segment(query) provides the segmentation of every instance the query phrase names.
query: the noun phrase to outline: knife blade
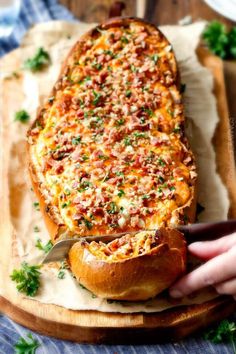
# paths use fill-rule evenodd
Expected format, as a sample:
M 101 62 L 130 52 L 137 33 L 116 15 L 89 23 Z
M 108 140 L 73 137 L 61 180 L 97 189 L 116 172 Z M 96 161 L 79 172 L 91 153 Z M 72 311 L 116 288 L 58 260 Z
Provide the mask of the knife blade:
M 211 240 L 227 235 L 236 231 L 236 218 L 231 220 L 217 222 L 203 223 L 198 223 L 186 225 L 178 225 L 174 227 L 184 234 L 187 244 L 198 241 Z M 126 234 L 135 234 L 142 231 L 155 231 L 158 229 L 148 229 L 144 230 L 140 230 L 132 232 L 124 232 L 116 234 L 96 235 L 97 236 L 92 235 L 84 237 L 66 238 L 66 235 L 62 236 L 65 238 L 56 243 L 45 257 L 41 263 L 44 264 L 50 262 L 60 261 L 66 257 L 70 249 L 76 242 L 84 240 L 88 242 L 95 241 L 102 241 L 107 243 Z

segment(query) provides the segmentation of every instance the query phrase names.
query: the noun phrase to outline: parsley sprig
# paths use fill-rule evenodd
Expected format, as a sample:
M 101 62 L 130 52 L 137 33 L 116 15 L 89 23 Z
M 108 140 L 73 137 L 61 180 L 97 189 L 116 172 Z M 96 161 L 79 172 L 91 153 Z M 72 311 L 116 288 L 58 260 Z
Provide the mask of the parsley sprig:
M 41 70 L 50 64 L 51 61 L 49 53 L 46 51 L 41 47 L 40 47 L 32 58 L 28 58 L 24 63 L 24 68 L 33 71 L 31 72 L 36 72 Z
M 203 33 L 203 38 L 211 51 L 223 59 L 235 59 L 236 57 L 236 27 L 234 27 L 230 30 L 228 31 L 225 26 L 225 25 L 217 21 L 213 21 L 208 24 L 208 25 Z
M 18 291 L 24 293 L 28 296 L 35 296 L 39 288 L 40 284 L 40 278 L 41 272 L 39 271 L 40 267 L 39 265 L 33 265 L 31 266 L 24 262 L 21 265 L 21 269 L 14 269 L 11 275 L 10 274 L 11 279 L 17 283 L 16 287 Z
M 28 332 L 27 337 L 29 339 L 26 339 L 22 337 L 19 338 L 18 342 L 14 345 L 15 353 L 16 354 L 35 354 L 36 350 L 40 345 L 40 344 L 37 339 L 33 338 L 32 334 Z
M 17 111 L 15 114 L 15 119 L 13 120 L 21 122 L 22 123 L 27 123 L 29 121 L 30 117 L 30 116 L 27 111 L 23 110 L 19 110 L 21 111 Z
M 213 342 L 214 343 L 230 342 L 231 343 L 233 347 L 234 353 L 236 353 L 236 324 L 235 322 L 231 322 L 228 320 L 223 320 L 218 326 L 210 330 L 206 333 L 205 332 L 204 338 Z
M 44 252 L 44 253 L 48 253 L 51 249 L 53 246 L 51 241 L 49 240 L 44 246 L 42 243 L 41 239 L 37 239 L 37 241 L 35 245 L 35 247 Z

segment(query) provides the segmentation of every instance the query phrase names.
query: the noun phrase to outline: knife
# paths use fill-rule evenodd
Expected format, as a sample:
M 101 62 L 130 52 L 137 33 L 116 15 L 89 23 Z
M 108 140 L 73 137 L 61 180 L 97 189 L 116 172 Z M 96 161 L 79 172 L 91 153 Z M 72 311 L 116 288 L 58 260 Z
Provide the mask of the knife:
M 236 231 L 236 218 L 231 220 L 217 222 L 205 223 L 198 223 L 186 225 L 178 225 L 174 227 L 184 234 L 187 244 L 198 241 L 203 241 L 216 239 Z M 75 242 L 84 240 L 89 242 L 94 241 L 101 241 L 105 243 L 109 242 L 126 234 L 135 234 L 142 231 L 155 231 L 158 229 L 150 229 L 146 230 L 140 230 L 132 232 L 124 232 L 115 234 L 99 235 L 92 235 L 84 237 L 68 238 L 61 240 L 56 243 L 42 261 L 43 265 L 45 263 L 59 261 L 67 257 L 68 252 Z M 67 237 L 64 234 L 63 237 Z

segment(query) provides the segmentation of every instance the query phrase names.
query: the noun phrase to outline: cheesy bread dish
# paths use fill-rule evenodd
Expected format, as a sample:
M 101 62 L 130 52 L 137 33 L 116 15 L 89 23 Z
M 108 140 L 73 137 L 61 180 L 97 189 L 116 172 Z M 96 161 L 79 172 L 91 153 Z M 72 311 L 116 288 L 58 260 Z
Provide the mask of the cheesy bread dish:
M 84 280 L 78 266 L 78 262 L 83 262 L 84 252 L 92 253 L 95 264 L 98 260 L 105 264 L 104 275 L 115 264 L 115 269 L 125 273 L 129 263 L 134 261 L 133 272 L 139 272 L 152 258 L 156 263 L 151 272 L 155 275 L 157 283 L 161 272 L 161 263 L 165 273 L 167 263 L 170 268 L 170 275 L 167 282 L 163 281 L 165 289 L 185 270 L 185 245 L 182 236 L 179 232 L 169 228 L 194 221 L 196 205 L 196 169 L 195 162 L 184 131 L 184 119 L 179 72 L 171 44 L 156 27 L 139 19 L 129 18 L 116 18 L 99 25 L 80 39 L 72 49 L 62 67 L 61 74 L 48 99 L 40 110 L 36 120 L 28 132 L 29 169 L 34 189 L 39 199 L 41 209 L 53 243 L 64 237 L 82 237 L 88 235 L 101 235 L 127 232 L 127 236 L 117 240 L 118 249 L 122 250 L 120 243 L 131 244 L 133 250 L 124 257 L 122 252 L 113 249 L 114 244 L 108 246 L 94 242 L 87 246 L 82 242 L 74 245 L 69 255 L 69 260 L 72 271 L 82 284 L 99 296 L 120 299 L 144 299 L 154 296 L 164 289 L 156 284 L 150 291 L 138 293 L 138 285 L 136 298 L 123 277 L 122 295 L 106 291 L 92 284 L 99 270 L 92 265 L 86 269 L 90 281 Z M 151 246 L 145 241 L 142 253 L 137 251 L 140 239 L 131 233 L 135 231 L 143 237 L 150 238 L 149 229 L 167 228 L 169 236 Z M 172 252 L 172 241 L 178 256 L 173 269 L 171 262 L 166 263 L 162 260 Z M 164 246 L 165 252 L 160 256 L 160 251 Z M 113 280 L 122 283 L 115 275 Z M 111 255 L 104 252 L 109 247 Z M 143 285 L 140 277 L 140 290 Z

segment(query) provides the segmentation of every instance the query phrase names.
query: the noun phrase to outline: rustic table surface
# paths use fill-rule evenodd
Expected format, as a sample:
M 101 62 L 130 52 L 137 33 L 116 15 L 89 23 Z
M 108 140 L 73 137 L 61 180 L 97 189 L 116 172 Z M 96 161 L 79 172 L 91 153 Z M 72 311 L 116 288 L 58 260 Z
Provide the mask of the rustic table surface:
M 191 16 L 192 22 L 201 19 L 210 21 L 216 19 L 224 23 L 229 27 L 236 24 L 222 16 L 213 10 L 202 0 L 125 0 L 125 8 L 122 13 L 124 16 L 139 16 L 158 25 L 175 24 L 186 16 Z M 79 20 L 86 22 L 101 22 L 109 17 L 109 11 L 115 0 L 60 0 L 61 4 L 65 5 Z M 236 101 L 235 97 L 236 87 L 236 61 L 225 61 L 224 64 L 225 80 L 228 100 L 230 119 L 232 130 L 234 144 L 236 152 Z

